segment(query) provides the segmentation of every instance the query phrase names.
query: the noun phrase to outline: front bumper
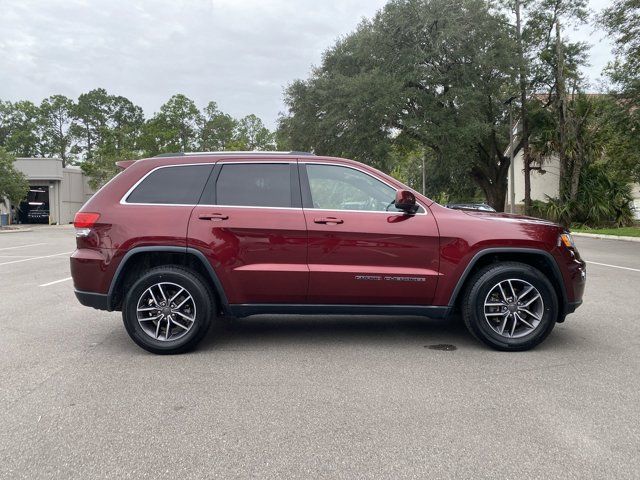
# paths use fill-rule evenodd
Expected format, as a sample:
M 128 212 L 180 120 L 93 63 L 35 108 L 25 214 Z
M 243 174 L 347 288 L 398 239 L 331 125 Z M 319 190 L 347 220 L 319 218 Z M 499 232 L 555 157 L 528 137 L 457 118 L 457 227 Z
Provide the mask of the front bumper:
M 575 302 L 571 302 L 567 303 L 566 313 L 568 314 L 571 313 L 575 312 L 575 311 L 578 307 L 582 305 L 583 302 L 582 299 L 580 300 Z

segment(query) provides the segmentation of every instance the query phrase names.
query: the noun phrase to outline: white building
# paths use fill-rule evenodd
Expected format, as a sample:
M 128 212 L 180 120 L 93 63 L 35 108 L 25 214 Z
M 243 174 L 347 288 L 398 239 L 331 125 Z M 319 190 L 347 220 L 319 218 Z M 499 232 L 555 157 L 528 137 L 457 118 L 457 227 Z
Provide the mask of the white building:
M 531 185 L 531 199 L 547 202 L 547 196 L 554 198 L 559 197 L 559 177 L 560 165 L 558 156 L 554 155 L 546 158 L 540 170 L 532 170 L 530 175 Z M 505 211 L 510 211 L 509 209 L 512 187 L 515 192 L 515 209 L 517 213 L 523 211 L 524 205 L 524 171 L 523 152 L 521 148 L 514 157 L 514 182 L 512 186 L 509 176 L 508 194 L 506 204 Z M 632 184 L 632 194 L 634 198 L 635 216 L 640 221 L 640 184 Z
M 87 178 L 79 167 L 72 166 L 63 168 L 61 159 L 55 158 L 17 158 L 14 165 L 17 170 L 22 172 L 28 178 L 30 189 L 27 198 L 16 209 L 12 209 L 8 202 L 0 202 L 0 213 L 7 214 L 12 217 L 12 221 L 18 221 L 22 223 L 39 223 L 62 224 L 71 223 L 75 214 L 81 207 L 94 193 L 89 186 Z

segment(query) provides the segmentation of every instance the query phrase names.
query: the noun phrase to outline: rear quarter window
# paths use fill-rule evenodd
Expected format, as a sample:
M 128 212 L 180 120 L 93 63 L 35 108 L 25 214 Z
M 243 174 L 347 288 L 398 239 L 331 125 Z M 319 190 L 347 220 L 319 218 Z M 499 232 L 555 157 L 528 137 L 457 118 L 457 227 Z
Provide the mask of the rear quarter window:
M 206 182 L 212 169 L 212 165 L 194 165 L 162 167 L 150 173 L 126 198 L 126 203 L 169 204 L 177 204 L 194 205 L 198 203 Z

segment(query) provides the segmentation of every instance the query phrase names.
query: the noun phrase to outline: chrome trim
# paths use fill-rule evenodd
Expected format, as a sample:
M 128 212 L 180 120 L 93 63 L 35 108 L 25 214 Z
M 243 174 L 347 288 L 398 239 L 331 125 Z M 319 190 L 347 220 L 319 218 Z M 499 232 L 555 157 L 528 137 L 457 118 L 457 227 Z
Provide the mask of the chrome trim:
M 263 160 L 241 161 L 229 161 L 221 160 L 215 163 L 217 164 L 224 165 L 230 165 L 251 164 L 288 164 L 290 165 L 298 163 L 295 161 L 282 159 L 282 160 L 275 159 L 273 160 Z
M 261 206 L 227 205 L 197 204 L 198 207 L 219 208 L 236 208 L 269 209 L 292 210 L 305 210 L 309 211 L 312 210 L 318 212 L 318 211 L 335 212 L 367 213 L 391 215 L 406 215 L 406 213 L 399 211 L 391 211 L 387 212 L 383 211 L 357 210 L 341 210 L 319 209 L 307 209 L 299 207 L 269 207 Z M 164 205 L 162 204 L 148 204 L 151 205 Z M 183 206 L 195 206 L 193 205 L 180 205 Z M 135 205 L 146 205 L 144 204 L 132 204 Z M 425 215 L 425 213 L 420 213 L 419 215 Z M 167 204 L 171 206 L 176 204 Z M 412 214 L 415 215 L 419 214 Z
M 212 152 L 182 152 L 182 155 L 187 156 L 235 156 L 242 155 L 265 156 L 274 156 L 283 155 L 296 156 L 294 155 L 308 156 L 315 155 L 307 152 L 287 151 L 214 151 Z
M 336 163 L 312 162 L 304 162 L 288 160 L 257 160 L 249 161 L 229 162 L 221 161 L 211 162 L 189 163 L 157 166 L 148 172 L 142 177 L 124 194 L 119 203 L 123 205 L 158 206 L 183 207 L 190 207 L 201 206 L 205 207 L 240 208 L 274 209 L 291 210 L 306 210 L 336 212 L 371 213 L 390 215 L 408 215 L 404 212 L 379 211 L 363 210 L 344 210 L 294 207 L 275 207 L 228 205 L 194 204 L 176 204 L 154 203 L 130 203 L 125 200 L 150 174 L 160 169 L 202 165 L 227 165 L 250 164 L 260 163 L 263 164 L 306 164 L 335 166 L 353 169 L 361 172 L 383 183 L 397 192 L 397 188 L 385 181 L 358 167 Z M 418 201 L 415 202 L 425 211 L 422 213 L 418 212 L 409 215 L 415 216 L 418 215 L 427 215 L 428 211 L 426 207 Z
M 201 204 L 195 205 L 199 207 L 218 208 L 240 208 L 265 209 L 288 210 L 302 210 L 302 207 L 279 207 L 257 206 L 251 206 L 229 205 L 221 205 Z

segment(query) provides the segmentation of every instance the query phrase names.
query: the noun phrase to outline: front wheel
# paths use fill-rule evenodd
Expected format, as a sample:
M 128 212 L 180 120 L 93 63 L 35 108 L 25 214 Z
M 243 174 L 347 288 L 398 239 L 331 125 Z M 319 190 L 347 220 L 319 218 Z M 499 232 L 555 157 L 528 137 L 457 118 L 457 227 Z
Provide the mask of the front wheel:
M 151 269 L 135 281 L 125 297 L 123 308 L 123 319 L 126 330 L 133 341 L 145 350 L 158 354 L 168 354 L 181 353 L 191 349 L 202 339 L 208 330 L 215 310 L 211 291 L 201 277 L 192 271 L 176 266 L 164 266 Z
M 471 280 L 463 298 L 462 315 L 468 329 L 475 337 L 495 349 L 509 351 L 518 351 L 531 349 L 543 341 L 550 333 L 554 327 L 558 317 L 558 300 L 554 288 L 544 274 L 530 265 L 514 262 L 506 262 L 487 266 L 476 273 Z

